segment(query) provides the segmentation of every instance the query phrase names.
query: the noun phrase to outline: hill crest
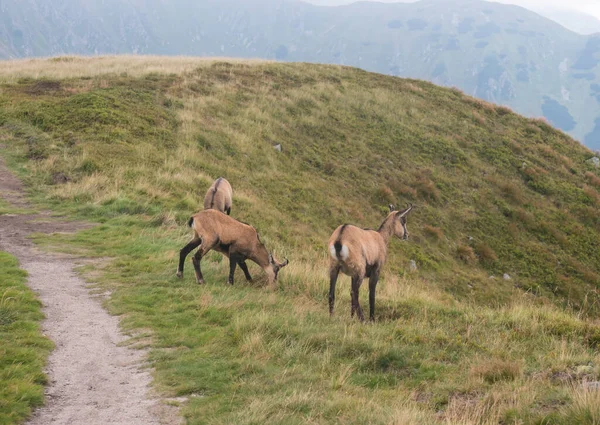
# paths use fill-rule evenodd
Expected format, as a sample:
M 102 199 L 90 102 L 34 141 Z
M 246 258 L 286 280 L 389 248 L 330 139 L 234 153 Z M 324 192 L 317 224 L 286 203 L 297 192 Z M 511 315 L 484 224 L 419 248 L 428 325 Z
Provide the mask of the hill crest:
M 413 3 L 360 3 L 334 8 L 319 7 L 297 1 L 273 2 L 204 0 L 193 4 L 179 0 L 167 4 L 157 0 L 145 0 L 133 5 L 113 0 L 103 3 L 66 1 L 59 5 L 40 0 L 22 3 L 6 2 L 1 6 L 4 19 L 0 25 L 0 53 L 1 57 L 46 56 L 65 54 L 111 54 L 120 53 L 252 57 L 294 62 L 317 62 L 356 66 L 371 71 L 412 78 L 426 79 L 441 85 L 459 87 L 468 94 L 493 102 L 507 105 L 528 116 L 545 118 L 594 149 L 600 147 L 597 110 L 598 62 L 596 37 L 576 34 L 547 19 L 520 7 L 481 1 L 435 4 L 424 1 Z M 83 20 L 90 25 L 76 25 Z
M 0 153 L 25 182 L 36 205 L 62 215 L 99 222 L 95 227 L 76 234 L 45 235 L 36 239 L 43 247 L 107 260 L 80 270 L 101 290 L 111 294 L 106 304 L 138 344 L 151 347 L 149 358 L 157 391 L 168 396 L 188 397 L 181 410 L 190 423 L 283 423 L 410 424 L 555 423 L 559 425 L 590 424 L 588 412 L 597 412 L 599 394 L 585 385 L 600 378 L 598 314 L 600 171 L 589 162 L 592 152 L 542 120 L 529 120 L 501 107 L 422 81 L 402 79 L 340 66 L 168 58 L 71 58 L 10 62 L 12 72 L 0 70 Z M 264 287 L 262 281 L 225 285 L 229 266 L 218 253 L 203 260 L 206 285 L 196 285 L 189 273 L 183 281 L 174 277 L 179 250 L 191 237 L 185 222 L 200 207 L 206 190 L 216 176 L 226 176 L 234 190 L 232 216 L 256 226 L 266 246 L 291 262 L 280 274 L 277 287 Z M 337 314 L 330 318 L 327 311 L 327 238 L 341 222 L 373 228 L 386 216 L 387 204 L 408 202 L 416 206 L 408 220 L 409 241 L 391 241 L 387 264 L 378 287 L 376 323 L 367 327 L 350 320 L 348 279 L 338 281 Z

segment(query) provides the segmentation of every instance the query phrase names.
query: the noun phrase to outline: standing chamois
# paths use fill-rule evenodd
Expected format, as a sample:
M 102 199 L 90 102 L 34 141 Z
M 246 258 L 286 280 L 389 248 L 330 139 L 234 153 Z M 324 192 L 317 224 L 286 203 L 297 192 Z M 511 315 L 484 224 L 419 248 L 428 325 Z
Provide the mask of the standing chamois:
M 229 182 L 224 177 L 220 177 L 215 180 L 207 192 L 204 199 L 204 209 L 214 209 L 230 215 L 232 204 L 232 188 Z
M 328 242 L 329 251 L 331 256 L 330 269 L 329 312 L 333 314 L 335 298 L 335 289 L 338 276 L 340 271 L 350 276 L 352 281 L 351 292 L 351 318 L 356 312 L 360 320 L 365 320 L 359 301 L 359 289 L 365 277 L 369 277 L 369 292 L 370 320 L 374 321 L 375 292 L 380 273 L 387 256 L 387 246 L 392 235 L 401 239 L 408 240 L 408 233 L 406 228 L 407 216 L 412 210 L 412 203 L 403 211 L 395 211 L 394 207 L 390 204 L 390 212 L 377 231 L 363 229 L 347 224 L 338 227 L 333 233 Z
M 188 224 L 194 231 L 193 239 L 181 250 L 177 276 L 182 279 L 185 259 L 192 250 L 199 247 L 192 259 L 198 284 L 204 284 L 203 276 L 200 267 L 201 258 L 212 249 L 225 255 L 230 261 L 230 270 L 228 282 L 233 285 L 236 266 L 239 265 L 248 281 L 253 280 L 244 261 L 248 259 L 258 264 L 266 273 L 270 284 L 277 280 L 279 270 L 289 263 L 287 259 L 282 263 L 277 262 L 259 239 L 257 231 L 251 226 L 240 222 L 218 211 L 211 209 L 207 209 L 196 214 L 189 219 Z

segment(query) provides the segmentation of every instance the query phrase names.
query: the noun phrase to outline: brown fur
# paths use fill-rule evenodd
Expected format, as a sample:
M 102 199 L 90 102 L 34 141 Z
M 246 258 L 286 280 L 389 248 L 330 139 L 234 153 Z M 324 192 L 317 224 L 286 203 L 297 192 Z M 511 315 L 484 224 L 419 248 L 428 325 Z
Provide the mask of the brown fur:
M 352 298 L 351 317 L 356 312 L 362 321 L 364 317 L 358 299 L 358 292 L 364 278 L 369 278 L 369 289 L 370 319 L 374 321 L 374 309 L 375 291 L 380 272 L 387 259 L 387 246 L 392 235 L 405 240 L 409 237 L 406 228 L 406 217 L 412 209 L 412 205 L 402 212 L 396 211 L 390 206 L 391 211 L 381 225 L 378 231 L 362 229 L 351 225 L 344 225 L 337 228 L 330 237 L 328 244 L 330 255 L 330 286 L 329 303 L 330 313 L 333 314 L 336 282 L 340 271 L 352 277 Z
M 192 241 L 185 246 L 180 252 L 180 260 L 177 275 L 182 278 L 185 258 L 192 250 L 199 247 L 192 260 L 194 265 L 197 280 L 199 284 L 204 283 L 200 267 L 200 261 L 211 249 L 220 252 L 230 259 L 230 268 L 229 283 L 233 284 L 233 277 L 237 264 L 243 270 L 247 280 L 252 280 L 244 260 L 248 259 L 258 264 L 266 273 L 270 283 L 276 281 L 279 270 L 289 263 L 286 259 L 282 264 L 275 260 L 260 240 L 256 231 L 252 226 L 242 223 L 214 209 L 209 209 L 200 212 L 191 217 L 188 224 L 193 228 L 194 234 Z
M 207 192 L 204 199 L 204 209 L 214 209 L 230 215 L 232 204 L 232 188 L 229 182 L 224 177 L 220 177 L 215 180 Z

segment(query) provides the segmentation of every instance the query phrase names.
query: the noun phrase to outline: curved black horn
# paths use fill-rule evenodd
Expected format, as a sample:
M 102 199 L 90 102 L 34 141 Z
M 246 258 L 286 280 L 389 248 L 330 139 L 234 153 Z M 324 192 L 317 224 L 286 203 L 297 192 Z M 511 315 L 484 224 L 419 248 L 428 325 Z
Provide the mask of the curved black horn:
M 410 213 L 413 207 L 412 203 L 409 203 L 407 209 L 403 211 L 398 213 L 398 218 L 400 218 L 405 216 L 409 213 Z

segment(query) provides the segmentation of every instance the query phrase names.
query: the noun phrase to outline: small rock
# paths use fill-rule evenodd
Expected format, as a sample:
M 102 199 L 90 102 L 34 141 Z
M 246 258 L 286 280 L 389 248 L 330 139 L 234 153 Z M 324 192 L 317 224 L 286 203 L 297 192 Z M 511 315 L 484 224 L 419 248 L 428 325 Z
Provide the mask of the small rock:
M 473 241 L 475 239 L 473 237 L 469 236 L 468 239 L 469 241 Z
M 586 161 L 597 168 L 599 168 L 600 166 L 600 158 L 598 157 L 593 157 Z
M 281 144 L 277 144 L 273 146 L 274 149 L 279 152 L 282 152 L 282 146 Z
M 418 268 L 415 260 L 410 260 L 409 265 L 410 271 L 412 272 L 417 271 Z
M 70 178 L 65 174 L 61 172 L 57 172 L 59 173 L 53 173 L 52 176 L 52 180 L 54 184 L 62 184 L 66 183 L 70 181 Z
M 490 278 L 488 279 L 496 279 L 496 276 L 492 275 L 488 277 Z
M 512 279 L 510 275 L 506 273 L 503 275 L 503 279 L 506 280 L 510 280 Z

